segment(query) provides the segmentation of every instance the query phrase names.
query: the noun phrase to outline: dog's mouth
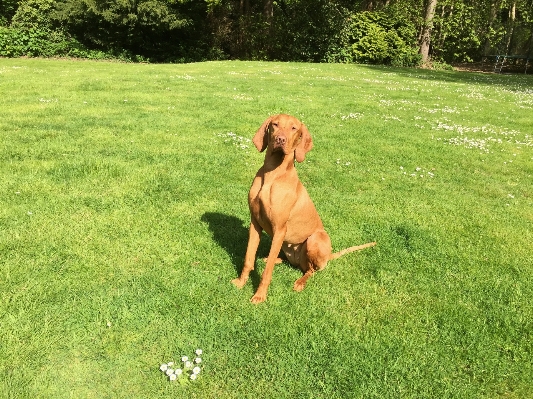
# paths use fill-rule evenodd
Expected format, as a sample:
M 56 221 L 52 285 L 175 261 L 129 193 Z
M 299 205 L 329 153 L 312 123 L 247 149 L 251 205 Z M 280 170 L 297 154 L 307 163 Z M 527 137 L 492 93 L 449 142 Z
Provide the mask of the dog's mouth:
M 276 150 L 283 150 L 285 146 L 284 144 L 274 142 L 273 147 Z
M 288 148 L 288 140 L 283 136 L 278 136 L 273 138 L 273 150 L 276 151 L 281 151 L 286 155 L 289 153 Z
M 281 152 L 285 155 L 288 155 L 290 152 L 287 147 L 289 146 L 279 145 L 274 145 L 273 148 L 273 152 Z

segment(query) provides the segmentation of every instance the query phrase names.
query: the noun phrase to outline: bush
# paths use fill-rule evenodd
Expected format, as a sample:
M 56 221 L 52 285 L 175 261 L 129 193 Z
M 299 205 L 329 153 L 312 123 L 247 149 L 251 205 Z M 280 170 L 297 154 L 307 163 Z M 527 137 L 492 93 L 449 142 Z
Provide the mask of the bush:
M 58 30 L 31 28 L 27 29 L 23 28 L 12 28 L 0 27 L 0 56 L 7 57 L 18 57 L 22 56 L 33 57 L 69 57 L 95 59 L 119 59 L 125 61 L 143 61 L 143 59 L 139 59 L 125 52 L 114 54 L 108 53 L 101 51 L 88 49 L 76 40 L 68 35 L 64 31 Z
M 47 29 L 53 29 L 51 15 L 54 11 L 54 0 L 24 0 L 21 1 L 15 14 L 12 20 L 11 26 L 15 28 L 32 29 L 30 28 Z
M 65 55 L 69 47 L 69 40 L 60 32 L 34 28 L 27 29 L 17 28 L 0 28 L 0 56 L 12 57 L 25 56 L 42 56 L 46 57 L 50 56 Z
M 71 51 L 75 49 L 80 49 L 80 45 L 63 31 L 58 29 L 54 29 L 50 16 L 53 11 L 54 0 L 25 0 L 20 3 L 18 8 L 13 17 L 10 27 L 0 27 L 0 56 L 12 57 L 23 56 L 42 56 L 46 57 L 67 55 Z
M 9 57 L 18 57 L 22 56 L 35 57 L 70 57 L 96 59 L 114 59 L 143 61 L 125 51 L 113 53 L 89 49 L 74 38 L 58 25 L 54 17 L 55 10 L 54 6 L 55 0 L 25 0 L 20 3 L 9 27 L 0 27 L 0 56 Z
M 414 28 L 401 21 L 394 21 L 387 14 L 380 12 L 363 12 L 350 15 L 334 45 L 330 48 L 326 57 L 327 62 L 350 62 L 374 64 L 387 64 L 397 66 L 417 66 L 420 62 L 417 45 L 410 43 L 416 35 L 413 35 Z

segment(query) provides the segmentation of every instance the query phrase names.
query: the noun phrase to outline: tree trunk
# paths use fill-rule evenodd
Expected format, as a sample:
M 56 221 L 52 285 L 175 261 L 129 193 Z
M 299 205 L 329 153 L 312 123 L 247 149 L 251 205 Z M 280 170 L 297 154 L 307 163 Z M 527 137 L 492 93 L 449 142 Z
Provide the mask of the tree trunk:
M 273 15 L 273 0 L 265 0 L 264 3 L 264 13 L 267 24 L 269 25 L 272 23 Z
M 263 42 L 264 43 L 263 48 L 264 53 L 265 53 L 269 59 L 273 56 L 273 46 L 274 26 L 273 22 L 274 12 L 274 0 L 264 0 L 263 4 L 264 6 L 264 14 L 263 12 L 265 22 L 263 34 L 264 35 Z
M 443 46 L 444 48 L 444 44 L 446 40 L 447 34 L 446 30 L 442 35 L 441 49 Z M 448 18 L 452 19 L 454 8 L 453 3 L 450 7 L 450 12 L 449 10 Z
M 432 28 L 433 28 L 433 20 L 437 3 L 437 0 L 428 0 L 425 11 L 425 15 L 424 24 L 422 28 L 420 43 L 420 53 L 422 57 L 422 63 L 425 64 L 428 62 Z
M 390 5 L 390 0 L 380 1 L 367 0 L 364 4 L 363 9 L 367 11 L 375 11 L 380 10 Z
M 493 44 L 491 41 L 490 33 L 498 14 L 498 10 L 500 9 L 501 5 L 501 0 L 492 0 L 490 8 L 490 13 L 488 19 L 488 23 L 487 30 L 484 47 L 484 56 L 488 56 L 493 46 Z M 498 49 L 495 50 L 498 51 Z
M 514 1 L 509 12 L 509 27 L 508 36 L 505 49 L 505 54 L 508 55 L 514 31 L 516 15 L 516 2 Z

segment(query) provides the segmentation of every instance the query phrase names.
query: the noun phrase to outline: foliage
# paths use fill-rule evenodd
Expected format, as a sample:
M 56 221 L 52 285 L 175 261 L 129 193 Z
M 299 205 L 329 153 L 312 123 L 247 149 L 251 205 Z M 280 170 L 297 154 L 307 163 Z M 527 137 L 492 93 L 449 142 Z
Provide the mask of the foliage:
M 104 59 L 115 58 L 125 60 L 141 60 L 123 51 L 113 53 L 89 49 L 74 38 L 64 29 L 60 27 L 55 19 L 55 2 L 51 0 L 25 0 L 20 3 L 9 27 L 0 27 L 0 56 L 9 57 L 18 57 L 22 56 L 35 57 L 74 57 L 92 59 Z
M 210 46 L 216 59 L 265 59 L 269 57 L 267 55 L 268 27 L 265 23 L 261 8 L 254 3 L 247 3 L 249 7 L 245 10 L 241 8 L 239 2 L 218 0 L 208 1 L 207 16 L 207 24 L 209 31 Z
M 18 57 L 22 56 L 33 57 L 69 57 L 93 59 L 119 59 L 125 61 L 143 61 L 137 57 L 134 57 L 126 53 L 108 53 L 96 50 L 92 50 L 88 49 L 76 40 L 70 37 L 60 30 L 49 30 L 32 28 L 28 29 L 10 28 L 0 27 L 0 56 L 5 57 Z
M 54 11 L 55 0 L 24 0 L 19 3 L 18 8 L 12 20 L 11 27 L 27 29 L 33 28 L 40 29 L 49 29 L 53 27 L 53 23 L 51 15 Z
M 91 48 L 115 51 L 121 51 L 125 50 L 133 54 L 138 54 L 156 61 L 171 61 L 181 58 L 200 59 L 206 46 L 202 41 L 202 36 L 199 31 L 203 24 L 201 17 L 205 12 L 205 4 L 197 1 L 133 0 L 127 0 L 120 2 L 112 2 L 105 0 L 66 0 L 58 5 L 58 9 L 55 18 L 62 24 L 81 42 Z M 190 54 L 192 49 L 196 54 Z
M 339 38 L 339 45 L 332 48 L 327 56 L 328 61 L 341 62 L 352 62 L 376 64 L 390 64 L 396 66 L 413 66 L 419 63 L 418 51 L 413 41 L 415 26 L 399 19 L 395 20 L 383 12 L 363 12 L 350 15 Z
M 18 6 L 18 0 L 2 0 L 0 3 L 0 26 L 9 26 L 11 22 L 12 18 L 15 14 L 17 10 Z
M 310 0 L 306 1 L 294 1 L 287 4 L 282 8 L 280 3 L 277 14 L 278 18 L 271 31 L 270 43 L 271 53 L 269 58 L 277 60 L 290 61 L 320 62 L 324 60 L 324 55 L 332 45 L 334 40 L 343 25 L 346 10 L 333 2 L 326 0 Z
M 321 62 L 335 36 L 342 27 L 344 17 L 346 10 L 336 2 L 326 0 L 284 1 L 272 2 L 273 18 L 266 16 L 264 11 L 265 5 L 262 1 L 248 0 L 243 8 L 244 2 L 228 0 L 209 1 L 208 13 L 209 17 L 209 24 L 212 34 L 213 47 L 227 58 L 250 59 L 258 60 L 262 59 L 288 61 Z
M 440 12 L 436 15 L 434 20 L 435 26 L 435 34 L 433 38 L 433 57 L 446 60 L 453 62 L 470 62 L 476 59 L 480 59 L 483 52 L 483 43 L 486 36 L 486 27 L 484 24 L 484 19 L 480 13 L 476 12 L 479 6 L 455 1 L 446 1 L 440 4 Z
M 63 47 L 73 47 L 71 52 L 80 54 L 81 48 L 104 54 L 120 54 L 129 59 L 139 59 L 157 62 L 175 62 L 228 59 L 271 60 L 317 62 L 349 62 L 403 66 L 419 65 L 420 59 L 421 34 L 424 26 L 424 0 L 352 1 L 342 0 L 90 0 L 4 0 L 0 4 L 0 26 L 18 29 L 3 39 L 11 47 L 0 50 L 4 54 L 43 54 L 58 53 L 58 36 L 64 35 Z M 432 24 L 429 52 L 431 60 L 445 63 L 479 61 L 484 55 L 505 52 L 512 54 L 527 54 L 532 45 L 533 23 L 533 3 L 529 0 L 438 0 Z M 25 35 L 46 48 L 42 51 L 24 49 L 20 37 Z M 49 33 L 54 31 L 49 45 L 43 42 Z
M 20 28 L 10 28 L 0 27 L 0 56 L 10 57 L 29 56 L 41 56 L 45 57 L 69 55 L 70 51 L 80 50 L 79 43 L 65 36 L 61 31 L 33 28 L 24 29 Z
M 531 45 L 530 40 L 533 30 L 533 25 L 529 21 L 529 16 L 533 8 L 533 3 L 520 2 L 492 1 L 472 1 L 442 0 L 438 2 L 438 11 L 435 17 L 435 31 L 432 43 L 433 57 L 450 62 L 469 62 L 480 59 L 486 54 L 499 54 L 507 52 L 511 54 L 527 54 Z M 517 5 L 516 18 L 515 22 L 510 20 L 511 7 L 513 3 Z

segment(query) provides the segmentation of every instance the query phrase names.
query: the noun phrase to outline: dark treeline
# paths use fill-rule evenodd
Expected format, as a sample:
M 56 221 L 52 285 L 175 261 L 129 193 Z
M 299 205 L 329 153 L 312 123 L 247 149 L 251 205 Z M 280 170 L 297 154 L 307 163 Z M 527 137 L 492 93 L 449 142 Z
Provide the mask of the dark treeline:
M 120 58 L 130 60 L 157 62 L 181 62 L 228 59 L 321 62 L 352 62 L 411 66 L 426 62 L 447 63 L 476 61 L 489 54 L 515 54 L 526 55 L 531 51 L 533 39 L 533 0 L 295 0 L 0 0 L 0 56 L 67 56 L 93 58 Z

